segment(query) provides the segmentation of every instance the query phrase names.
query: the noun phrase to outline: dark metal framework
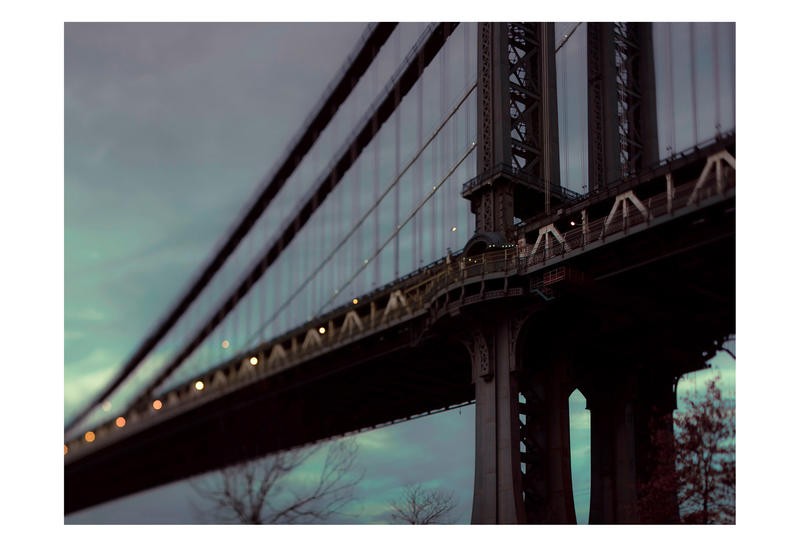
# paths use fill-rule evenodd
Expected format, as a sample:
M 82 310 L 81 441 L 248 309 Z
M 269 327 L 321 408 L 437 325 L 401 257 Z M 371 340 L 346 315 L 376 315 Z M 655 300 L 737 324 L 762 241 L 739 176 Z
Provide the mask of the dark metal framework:
M 658 150 L 655 101 L 655 81 L 653 61 L 652 28 L 649 23 L 587 23 L 587 52 L 589 155 L 589 190 L 604 187 L 637 174 L 658 161 Z
M 478 170 L 480 183 L 464 188 L 464 196 L 472 201 L 472 210 L 476 214 L 478 231 L 506 234 L 513 225 L 514 218 L 527 217 L 540 210 L 549 211 L 551 190 L 559 188 L 556 90 L 553 23 L 479 23 L 478 99 L 479 105 L 478 130 Z M 527 180 L 527 191 L 520 191 L 520 185 L 500 173 L 493 176 L 484 176 L 503 165 L 508 166 L 517 180 Z
M 556 119 L 552 114 L 556 109 L 552 24 L 540 23 L 482 23 L 479 30 L 480 42 L 480 98 L 481 110 L 479 134 L 481 154 L 479 159 L 478 172 L 486 171 L 501 163 L 509 163 L 514 169 L 540 180 L 557 180 L 557 162 L 553 163 L 551 156 L 557 153 Z
M 634 175 L 657 160 L 657 138 L 655 112 L 655 83 L 654 78 L 651 24 L 631 23 L 614 23 L 612 28 L 615 48 L 615 59 L 617 67 L 618 125 L 619 132 L 621 173 L 624 178 Z

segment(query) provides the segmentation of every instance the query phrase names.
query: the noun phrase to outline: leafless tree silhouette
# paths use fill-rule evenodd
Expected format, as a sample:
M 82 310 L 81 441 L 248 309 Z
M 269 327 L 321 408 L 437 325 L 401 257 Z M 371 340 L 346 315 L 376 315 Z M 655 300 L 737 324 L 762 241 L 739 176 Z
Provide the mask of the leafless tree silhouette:
M 290 473 L 305 463 L 322 448 L 318 447 L 296 449 L 229 467 L 205 480 L 191 482 L 196 493 L 211 504 L 210 509 L 197 509 L 202 519 L 209 522 L 259 524 L 283 524 L 324 522 L 336 515 L 344 515 L 346 507 L 354 500 L 354 487 L 363 478 L 364 470 L 356 467 L 358 444 L 351 438 L 329 444 L 322 467 L 314 479 L 290 477 Z
M 419 484 L 405 486 L 402 499 L 390 501 L 392 519 L 405 524 L 447 524 L 452 523 L 453 519 L 452 513 L 458 504 L 454 492 L 442 489 L 427 489 Z

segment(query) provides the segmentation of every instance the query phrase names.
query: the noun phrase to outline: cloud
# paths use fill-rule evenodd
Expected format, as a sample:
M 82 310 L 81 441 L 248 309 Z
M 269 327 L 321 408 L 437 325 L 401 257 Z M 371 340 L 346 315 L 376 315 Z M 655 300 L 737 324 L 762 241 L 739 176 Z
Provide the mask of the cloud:
M 103 321 L 107 317 L 105 313 L 95 308 L 84 308 L 79 310 L 66 313 L 66 319 L 70 320 L 96 322 Z
M 69 416 L 75 412 L 110 381 L 118 366 L 118 362 L 113 354 L 101 348 L 94 350 L 84 358 L 74 363 L 70 367 L 65 369 L 64 386 L 64 408 L 65 416 Z
M 77 340 L 84 338 L 87 335 L 83 332 L 76 331 L 70 330 L 65 330 L 64 334 L 64 338 L 65 342 Z

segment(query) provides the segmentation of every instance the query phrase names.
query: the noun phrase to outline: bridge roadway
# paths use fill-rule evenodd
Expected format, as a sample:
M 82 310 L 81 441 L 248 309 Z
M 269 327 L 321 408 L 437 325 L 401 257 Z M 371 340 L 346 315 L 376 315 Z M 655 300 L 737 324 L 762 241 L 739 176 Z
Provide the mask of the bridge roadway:
M 94 442 L 79 437 L 65 442 L 65 509 L 67 513 L 261 455 L 461 405 L 475 400 L 477 378 L 492 375 L 471 334 L 483 325 L 512 315 L 522 318 L 516 352 L 540 361 L 565 352 L 570 355 L 575 382 L 613 370 L 617 361 L 644 360 L 673 378 L 702 367 L 719 342 L 735 331 L 735 135 L 666 162 L 636 179 L 568 204 L 552 216 L 517 223 L 516 243 L 495 243 L 476 235 L 462 252 L 439 261 L 271 341 L 236 356 L 204 375 L 168 392 L 142 399 L 127 412 L 125 427 L 117 428 L 112 420 L 94 429 Z M 151 405 L 156 396 L 163 405 L 158 411 Z M 194 387 L 198 378 L 206 385 L 200 392 Z

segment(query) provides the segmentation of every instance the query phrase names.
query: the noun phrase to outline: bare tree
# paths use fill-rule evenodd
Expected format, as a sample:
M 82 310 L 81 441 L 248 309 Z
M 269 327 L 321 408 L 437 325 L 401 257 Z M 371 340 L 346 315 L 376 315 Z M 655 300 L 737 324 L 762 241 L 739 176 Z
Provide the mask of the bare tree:
M 211 509 L 201 511 L 203 519 L 218 522 L 255 524 L 282 524 L 324 522 L 335 515 L 344 515 L 344 510 L 353 500 L 354 488 L 364 475 L 363 469 L 356 469 L 358 446 L 353 438 L 335 442 L 329 445 L 319 474 L 312 480 L 295 480 L 290 474 L 306 462 L 319 451 L 320 447 L 296 449 L 229 467 L 203 481 L 194 481 L 191 486 L 202 497 L 211 503 Z
M 402 499 L 390 501 L 392 519 L 407 524 L 447 524 L 452 523 L 452 513 L 458 503 L 453 491 L 441 489 L 427 489 L 419 484 L 404 487 Z
M 735 523 L 735 408 L 721 397 L 717 376 L 708 382 L 705 398 L 697 403 L 686 399 L 687 410 L 675 416 L 676 471 L 678 480 L 678 495 L 682 510 L 683 522 L 704 524 L 717 523 Z

